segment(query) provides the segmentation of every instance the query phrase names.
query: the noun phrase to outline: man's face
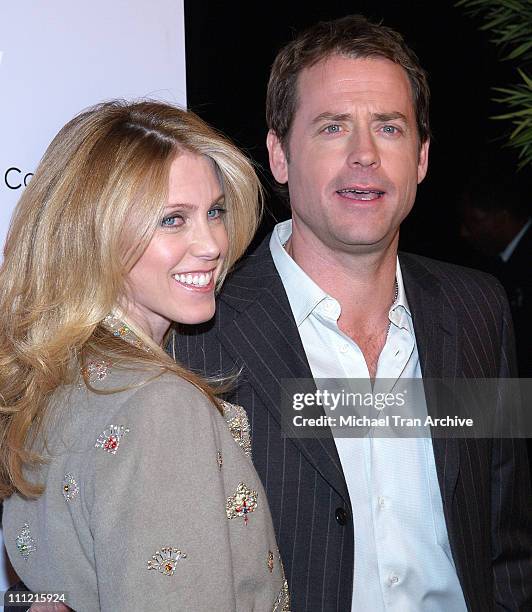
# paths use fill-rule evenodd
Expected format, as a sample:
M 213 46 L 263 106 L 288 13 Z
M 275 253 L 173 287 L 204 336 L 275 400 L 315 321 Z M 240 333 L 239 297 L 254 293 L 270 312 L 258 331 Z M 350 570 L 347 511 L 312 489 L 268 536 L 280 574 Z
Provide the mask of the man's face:
M 268 144 L 272 172 L 279 183 L 288 182 L 295 234 L 308 246 L 355 253 L 384 250 L 397 238 L 400 224 L 412 208 L 417 187 L 426 174 L 429 142 L 419 145 L 411 88 L 406 72 L 398 65 L 384 58 L 353 59 L 342 56 L 334 56 L 302 71 L 298 81 L 298 101 L 286 152 L 274 133 L 268 133 Z

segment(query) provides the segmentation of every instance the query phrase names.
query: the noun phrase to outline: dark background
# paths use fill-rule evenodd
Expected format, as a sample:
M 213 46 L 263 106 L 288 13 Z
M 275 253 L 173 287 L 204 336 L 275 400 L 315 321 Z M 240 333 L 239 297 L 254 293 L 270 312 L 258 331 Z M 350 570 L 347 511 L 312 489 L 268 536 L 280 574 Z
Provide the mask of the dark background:
M 399 30 L 418 55 L 429 76 L 432 94 L 431 121 L 433 134 L 428 175 L 419 189 L 415 208 L 401 229 L 401 249 L 467 264 L 469 255 L 458 237 L 455 207 L 458 195 L 478 164 L 489 164 L 494 175 L 514 173 L 518 155 L 503 147 L 505 123 L 491 120 L 490 116 L 505 110 L 493 100 L 493 87 L 517 81 L 513 65 L 500 60 L 500 52 L 479 27 L 482 21 L 467 16 L 463 9 L 446 0 L 392 2 L 375 0 L 304 2 L 219 2 L 212 0 L 185 0 L 185 12 L 188 104 L 190 108 L 229 136 L 258 163 L 260 176 L 268 192 L 266 216 L 260 234 L 264 235 L 276 220 L 287 218 L 290 212 L 276 195 L 268 168 L 265 140 L 264 100 L 269 69 L 279 48 L 301 29 L 321 19 L 329 19 L 357 12 Z

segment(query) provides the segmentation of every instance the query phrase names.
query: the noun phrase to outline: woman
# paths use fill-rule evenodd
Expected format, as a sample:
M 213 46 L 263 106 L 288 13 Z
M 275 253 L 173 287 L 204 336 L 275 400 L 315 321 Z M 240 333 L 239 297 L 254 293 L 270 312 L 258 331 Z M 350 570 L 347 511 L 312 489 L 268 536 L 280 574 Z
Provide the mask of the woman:
M 110 102 L 91 108 L 67 124 L 51 143 L 13 216 L 0 275 L 0 369 L 1 497 L 5 498 L 3 528 L 7 551 L 17 573 L 32 591 L 64 590 L 67 604 L 79 612 L 86 610 L 288 610 L 288 594 L 264 492 L 249 456 L 249 431 L 243 410 L 220 402 L 209 384 L 172 361 L 161 348 L 172 321 L 194 324 L 210 320 L 214 313 L 214 291 L 249 243 L 257 226 L 259 186 L 251 165 L 234 146 L 192 114 L 157 102 Z M 237 444 L 221 413 L 231 419 Z

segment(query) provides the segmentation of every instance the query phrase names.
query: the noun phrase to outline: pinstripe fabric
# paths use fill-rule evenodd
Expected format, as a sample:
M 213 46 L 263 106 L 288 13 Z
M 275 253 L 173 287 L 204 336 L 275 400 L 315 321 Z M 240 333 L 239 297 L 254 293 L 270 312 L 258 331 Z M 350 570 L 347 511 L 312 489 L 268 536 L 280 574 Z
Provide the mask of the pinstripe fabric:
M 170 348 L 185 365 L 210 376 L 230 373 L 243 368 L 229 399 L 247 408 L 252 428 L 254 461 L 267 493 L 290 588 L 294 611 L 349 611 L 353 581 L 353 524 L 350 501 L 333 439 L 282 439 L 280 429 L 281 378 L 312 377 L 284 289 L 271 259 L 267 238 L 253 255 L 249 256 L 225 283 L 214 322 L 175 335 Z M 531 508 L 524 445 L 516 441 L 434 439 L 433 445 L 452 553 L 469 611 L 532 610 Z M 412 311 L 423 377 L 485 377 L 510 376 L 515 370 L 511 324 L 503 290 L 488 276 L 462 268 L 406 254 L 400 256 L 408 302 Z M 346 509 L 348 518 L 345 525 L 335 517 L 338 508 Z M 430 412 L 434 398 L 427 397 Z
M 525 447 L 522 440 L 434 439 L 434 448 L 448 531 L 453 555 L 468 607 L 472 610 L 532 610 L 532 509 Z M 516 376 L 516 370 L 512 324 L 506 297 L 500 285 L 490 277 L 479 272 L 405 254 L 401 257 L 409 302 L 412 307 L 424 377 L 494 378 Z

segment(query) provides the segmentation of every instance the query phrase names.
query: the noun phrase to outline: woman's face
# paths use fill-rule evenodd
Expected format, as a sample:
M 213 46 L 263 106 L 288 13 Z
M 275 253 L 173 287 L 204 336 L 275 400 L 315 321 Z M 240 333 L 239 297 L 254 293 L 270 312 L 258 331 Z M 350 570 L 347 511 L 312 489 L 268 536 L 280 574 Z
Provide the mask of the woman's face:
M 183 151 L 172 163 L 169 176 L 169 199 L 160 223 L 147 249 L 128 275 L 128 303 L 127 310 L 129 317 L 157 342 L 161 343 L 163 337 L 172 321 L 188 324 L 196 324 L 209 320 L 214 314 L 215 308 L 214 291 L 228 244 L 228 239 L 223 217 L 225 212 L 224 195 L 212 161 L 203 156 Z

